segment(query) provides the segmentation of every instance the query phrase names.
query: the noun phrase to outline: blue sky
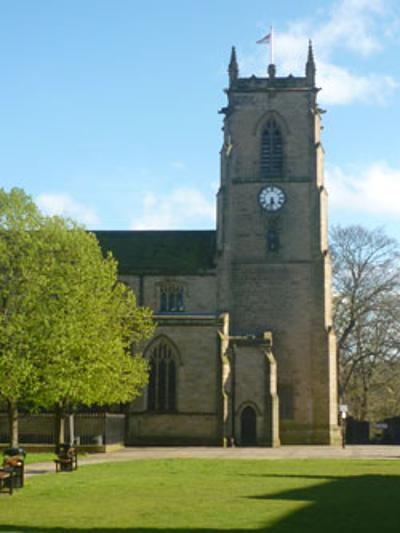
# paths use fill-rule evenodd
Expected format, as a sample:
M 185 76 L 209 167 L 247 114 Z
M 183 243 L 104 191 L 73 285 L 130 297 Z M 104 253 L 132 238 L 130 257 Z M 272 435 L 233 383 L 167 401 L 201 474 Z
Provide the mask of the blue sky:
M 222 119 L 217 110 L 225 105 L 226 70 L 231 46 L 236 44 L 241 75 L 263 75 L 267 65 L 267 48 L 254 43 L 273 25 L 276 32 L 276 60 L 278 75 L 303 74 L 308 38 L 313 38 L 321 106 L 328 111 L 324 118 L 323 142 L 326 150 L 326 170 L 330 199 L 330 221 L 386 227 L 388 233 L 400 239 L 400 51 L 400 2 L 396 0 L 247 0 L 61 0 L 0 0 L 0 183 L 4 188 L 23 187 L 46 212 L 71 216 L 93 229 L 201 229 L 214 227 L 214 201 L 219 178 L 219 155 Z

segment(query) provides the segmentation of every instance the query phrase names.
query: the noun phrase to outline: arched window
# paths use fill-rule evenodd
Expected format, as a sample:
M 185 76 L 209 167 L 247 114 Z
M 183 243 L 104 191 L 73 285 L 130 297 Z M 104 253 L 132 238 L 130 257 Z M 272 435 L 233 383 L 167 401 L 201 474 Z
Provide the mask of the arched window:
M 148 390 L 148 408 L 150 411 L 169 412 L 176 410 L 176 357 L 174 356 L 173 349 L 169 343 L 163 339 L 152 348 L 150 360 L 150 372 Z
M 261 172 L 263 177 L 276 177 L 282 175 L 283 167 L 283 144 L 281 132 L 275 120 L 271 119 L 266 124 L 262 134 L 261 149 Z

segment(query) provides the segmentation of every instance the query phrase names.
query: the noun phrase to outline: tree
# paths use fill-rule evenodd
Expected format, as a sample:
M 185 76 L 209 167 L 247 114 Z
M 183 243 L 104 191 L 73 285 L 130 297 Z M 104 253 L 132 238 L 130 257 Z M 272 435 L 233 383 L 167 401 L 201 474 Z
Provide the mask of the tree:
M 141 342 L 153 333 L 153 324 L 149 310 L 137 307 L 133 291 L 117 280 L 117 264 L 110 254 L 104 258 L 96 237 L 73 224 L 60 219 L 51 219 L 46 227 L 48 248 L 44 253 L 44 261 L 48 270 L 49 285 L 44 306 L 51 311 L 44 333 L 38 341 L 42 345 L 37 362 L 42 380 L 38 396 L 42 405 L 55 405 L 57 416 L 57 441 L 63 441 L 63 419 L 66 408 L 79 404 L 90 405 L 102 405 L 133 400 L 147 381 L 147 364 L 140 355 L 132 356 L 132 345 L 137 350 Z
M 62 439 L 62 418 L 65 408 L 74 404 L 99 405 L 128 401 L 134 398 L 147 381 L 147 365 L 138 352 L 141 342 L 153 333 L 153 325 L 150 310 L 138 308 L 132 291 L 117 280 L 117 264 L 110 254 L 104 257 L 95 236 L 70 221 L 55 217 L 43 217 L 28 196 L 22 191 L 14 189 L 9 194 L 0 190 L 0 271 L 1 275 L 0 342 L 0 394 L 9 404 L 10 433 L 12 446 L 17 444 L 17 405 L 27 401 L 32 407 L 55 406 L 58 414 L 58 440 Z
M 334 320 L 337 337 L 337 356 L 339 364 L 339 392 L 342 402 L 346 397 L 358 419 L 365 420 L 370 410 L 368 402 L 372 390 L 376 390 L 378 383 L 382 394 L 393 386 L 391 374 L 388 370 L 391 366 L 398 365 L 400 353 L 400 300 L 399 296 L 400 280 L 399 248 L 397 242 L 389 237 L 380 229 L 368 230 L 360 226 L 337 227 L 331 231 L 331 245 L 333 264 Z M 381 380 L 385 375 L 384 384 Z
M 22 398 L 28 398 L 35 394 L 37 382 L 36 370 L 33 364 L 33 353 L 32 334 L 38 326 L 37 304 L 40 298 L 42 278 L 39 259 L 42 235 L 43 218 L 29 197 L 18 189 L 12 189 L 9 194 L 0 188 L 0 396 L 7 402 L 11 445 L 15 446 L 18 442 L 18 404 Z

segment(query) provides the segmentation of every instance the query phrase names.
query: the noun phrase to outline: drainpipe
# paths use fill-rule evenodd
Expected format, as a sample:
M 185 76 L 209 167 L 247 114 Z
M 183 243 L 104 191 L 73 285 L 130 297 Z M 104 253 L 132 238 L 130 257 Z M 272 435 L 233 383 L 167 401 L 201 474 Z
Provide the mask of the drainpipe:
M 141 273 L 139 276 L 139 299 L 138 297 L 139 302 L 138 302 L 140 306 L 143 306 L 144 304 L 144 277 Z

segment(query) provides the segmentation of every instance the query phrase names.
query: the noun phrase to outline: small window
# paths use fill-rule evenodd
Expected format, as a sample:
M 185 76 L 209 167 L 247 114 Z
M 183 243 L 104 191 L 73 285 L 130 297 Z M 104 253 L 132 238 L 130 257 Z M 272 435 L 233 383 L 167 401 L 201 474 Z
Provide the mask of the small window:
M 167 412 L 176 411 L 176 358 L 172 347 L 167 342 L 163 340 L 156 345 L 152 350 L 150 361 L 150 372 L 148 388 L 148 411 Z
M 286 419 L 290 420 L 294 418 L 294 398 L 293 387 L 294 386 L 290 385 L 283 384 L 278 386 L 279 403 L 280 417 L 282 419 Z
M 283 169 L 283 142 L 281 132 L 278 126 L 274 120 L 268 120 L 262 134 L 261 149 L 261 173 L 263 177 L 277 177 L 282 175 Z
M 160 288 L 160 312 L 182 312 L 185 310 L 184 303 L 184 291 L 183 287 L 171 285 L 167 285 Z
M 273 228 L 269 228 L 267 232 L 267 250 L 270 252 L 275 252 L 279 250 L 280 243 L 279 242 L 279 234 L 277 230 Z

